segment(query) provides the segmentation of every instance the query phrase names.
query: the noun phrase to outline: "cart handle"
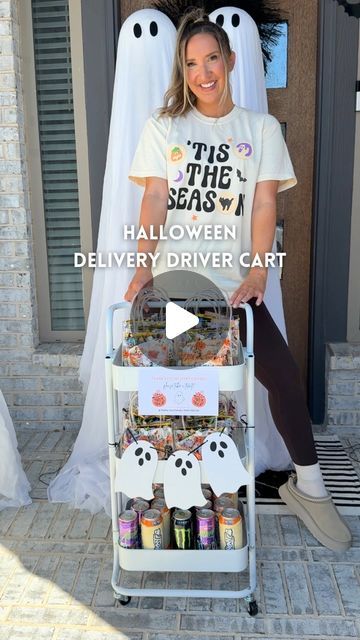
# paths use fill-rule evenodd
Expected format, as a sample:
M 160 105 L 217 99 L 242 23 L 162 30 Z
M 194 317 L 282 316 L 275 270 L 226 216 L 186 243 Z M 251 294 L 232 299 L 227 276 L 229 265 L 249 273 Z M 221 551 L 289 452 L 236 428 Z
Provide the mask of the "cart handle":
M 111 305 L 108 309 L 106 319 L 106 350 L 107 356 L 112 356 L 113 352 L 113 317 L 116 310 L 120 309 L 125 311 L 131 308 L 131 304 L 126 301 Z M 253 314 L 251 306 L 246 303 L 241 303 L 240 308 L 244 308 L 246 315 L 247 339 L 246 347 L 247 355 L 253 356 L 253 341 L 254 331 Z
M 120 302 L 112 305 L 108 308 L 106 316 L 106 353 L 108 358 L 108 356 L 112 357 L 114 348 L 113 343 L 113 317 L 116 310 L 120 309 L 125 311 L 131 308 L 131 304 L 125 300 L 124 302 Z
M 253 312 L 251 306 L 247 303 L 241 303 L 239 307 L 244 309 L 246 314 L 246 321 L 247 335 L 246 346 L 247 356 L 253 356 L 254 329 Z

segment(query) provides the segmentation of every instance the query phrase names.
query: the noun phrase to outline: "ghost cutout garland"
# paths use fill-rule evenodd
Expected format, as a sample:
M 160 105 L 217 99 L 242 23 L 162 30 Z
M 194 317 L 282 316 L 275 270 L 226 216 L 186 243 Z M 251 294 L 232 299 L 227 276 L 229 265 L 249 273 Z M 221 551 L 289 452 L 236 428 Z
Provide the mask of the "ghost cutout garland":
M 183 509 L 188 509 L 194 506 L 204 506 L 207 501 L 201 490 L 201 472 L 199 463 L 195 455 L 185 450 L 178 450 L 170 456 L 165 465 L 164 476 L 164 495 L 166 504 L 168 508 L 176 507 Z
M 130 444 L 124 452 L 121 458 L 116 458 L 115 491 L 122 492 L 130 498 L 137 497 L 141 497 L 147 500 L 154 497 L 152 485 L 155 474 L 158 461 L 158 456 L 156 451 L 149 441 L 139 440 Z
M 216 496 L 220 496 L 223 493 L 235 493 L 242 485 L 250 483 L 251 479 L 250 475 L 243 465 L 236 446 L 233 440 L 227 435 L 220 432 L 216 432 L 207 437 L 202 447 L 202 457 L 208 481 Z

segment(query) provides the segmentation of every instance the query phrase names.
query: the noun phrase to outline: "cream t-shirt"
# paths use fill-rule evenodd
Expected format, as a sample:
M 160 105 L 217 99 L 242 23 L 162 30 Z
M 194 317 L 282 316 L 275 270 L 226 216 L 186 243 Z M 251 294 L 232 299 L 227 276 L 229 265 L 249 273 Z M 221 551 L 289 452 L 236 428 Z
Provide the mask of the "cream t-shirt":
M 231 294 L 243 281 L 249 270 L 238 263 L 240 254 L 251 253 L 251 215 L 256 183 L 267 180 L 279 180 L 279 192 L 292 187 L 297 182 L 279 122 L 272 115 L 262 114 L 234 106 L 230 113 L 220 118 L 207 117 L 194 108 L 184 116 L 175 118 L 152 116 L 145 124 L 132 164 L 129 177 L 138 184 L 144 186 L 146 177 L 159 177 L 167 180 L 169 187 L 168 211 L 164 231 L 166 236 L 172 225 L 236 225 L 236 239 L 205 240 L 200 233 L 199 239 L 188 239 L 186 235 L 181 241 L 172 239 L 160 240 L 157 246 L 160 257 L 153 271 L 155 275 L 169 270 L 166 254 L 188 252 L 192 253 L 227 252 L 233 256 L 232 267 L 197 266 L 196 270 L 212 280 L 221 290 Z

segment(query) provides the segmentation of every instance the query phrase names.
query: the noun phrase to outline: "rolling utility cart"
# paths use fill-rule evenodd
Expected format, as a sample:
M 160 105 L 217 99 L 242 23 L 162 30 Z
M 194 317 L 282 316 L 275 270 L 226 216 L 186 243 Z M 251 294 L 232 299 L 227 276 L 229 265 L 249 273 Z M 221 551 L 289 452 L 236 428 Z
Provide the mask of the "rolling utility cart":
M 106 381 L 111 499 L 113 546 L 113 570 L 111 583 L 114 591 L 114 597 L 123 605 L 127 604 L 132 596 L 169 597 L 191 597 L 244 598 L 248 603 L 248 611 L 251 616 L 258 614 L 258 609 L 254 594 L 256 587 L 255 505 L 254 442 L 254 365 L 253 342 L 253 316 L 251 307 L 247 303 L 240 306 L 245 309 L 247 328 L 247 344 L 245 349 L 240 342 L 239 365 L 218 367 L 219 379 L 219 390 L 228 391 L 237 391 L 245 386 L 247 409 L 247 425 L 244 431 L 245 457 L 243 461 L 252 479 L 246 487 L 247 502 L 244 515 L 246 523 L 245 547 L 235 550 L 181 550 L 177 549 L 151 550 L 122 548 L 119 544 L 119 533 L 118 516 L 125 508 L 125 497 L 120 493 L 115 492 L 116 454 L 117 444 L 121 438 L 119 416 L 118 392 L 128 392 L 137 391 L 138 383 L 139 367 L 122 366 L 122 349 L 114 349 L 113 330 L 114 313 L 119 310 L 123 313 L 130 308 L 128 303 L 118 303 L 109 308 L 107 316 L 106 339 Z M 127 588 L 120 585 L 121 571 L 202 572 L 242 572 L 249 566 L 249 583 L 247 587 L 237 591 L 190 589 L 155 589 Z M 163 483 L 163 478 L 165 461 L 160 460 L 157 465 L 154 483 Z M 207 483 L 205 471 L 201 461 L 201 483 Z

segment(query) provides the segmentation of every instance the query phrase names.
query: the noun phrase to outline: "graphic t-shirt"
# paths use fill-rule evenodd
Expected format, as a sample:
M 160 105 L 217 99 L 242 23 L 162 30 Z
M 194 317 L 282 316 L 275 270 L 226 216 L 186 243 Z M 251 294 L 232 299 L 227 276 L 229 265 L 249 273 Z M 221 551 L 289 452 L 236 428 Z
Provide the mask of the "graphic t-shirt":
M 164 232 L 174 225 L 219 225 L 236 226 L 236 238 L 207 240 L 200 234 L 198 239 L 190 239 L 185 235 L 181 241 L 173 239 L 160 240 L 156 249 L 161 254 L 153 273 L 157 275 L 168 270 L 167 253 L 229 252 L 234 258 L 232 267 L 219 267 L 208 265 L 205 269 L 197 266 L 196 270 L 212 280 L 223 291 L 231 293 L 241 284 L 249 270 L 238 263 L 240 254 L 251 253 L 251 215 L 256 183 L 267 180 L 279 180 L 279 192 L 296 185 L 296 179 L 279 123 L 273 116 L 254 112 L 235 106 L 228 115 L 217 118 L 205 116 L 194 108 L 184 116 L 174 118 L 153 116 L 145 124 L 130 171 L 130 178 L 144 187 L 146 177 L 159 177 L 168 180 L 169 192 L 167 217 Z

